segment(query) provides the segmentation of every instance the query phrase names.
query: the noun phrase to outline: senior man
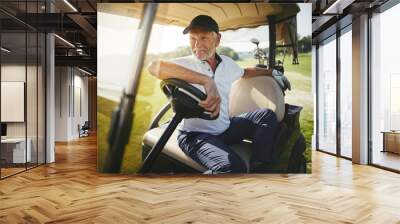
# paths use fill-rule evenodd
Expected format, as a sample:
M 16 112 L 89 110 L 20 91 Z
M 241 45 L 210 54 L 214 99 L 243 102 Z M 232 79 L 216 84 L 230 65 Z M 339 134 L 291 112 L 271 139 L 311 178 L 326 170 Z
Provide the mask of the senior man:
M 278 124 L 275 113 L 269 109 L 261 109 L 233 117 L 229 117 L 228 105 L 230 90 L 233 82 L 241 78 L 249 78 L 257 76 L 272 76 L 276 78 L 280 86 L 284 87 L 286 83 L 282 81 L 283 76 L 279 71 L 256 67 L 243 69 L 230 58 L 216 53 L 216 49 L 219 45 L 221 38 L 217 22 L 209 16 L 199 15 L 193 19 L 189 25 L 184 29 L 183 34 L 189 33 L 192 55 L 175 59 L 170 61 L 162 60 L 155 60 L 148 67 L 150 73 L 160 79 L 176 78 L 184 80 L 199 88 L 203 87 L 207 95 L 206 99 L 198 104 L 210 112 L 212 117 L 219 115 L 216 120 L 205 120 L 197 118 L 183 119 L 183 125 L 179 128 L 178 143 L 183 152 L 197 162 L 207 168 L 206 173 L 246 173 L 247 169 L 245 162 L 232 150 L 231 145 L 239 143 L 244 139 L 252 139 L 252 151 L 251 164 L 264 164 L 276 161 L 274 150 L 274 137 Z

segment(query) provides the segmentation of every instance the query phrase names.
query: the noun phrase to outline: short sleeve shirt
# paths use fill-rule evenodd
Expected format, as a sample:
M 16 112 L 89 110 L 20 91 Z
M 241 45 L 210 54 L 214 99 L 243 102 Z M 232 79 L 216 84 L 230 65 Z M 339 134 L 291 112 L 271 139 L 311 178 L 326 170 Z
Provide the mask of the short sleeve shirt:
M 215 135 L 217 135 L 225 131 L 229 126 L 230 123 L 228 107 L 229 109 L 229 98 L 231 87 L 233 82 L 241 78 L 244 73 L 244 69 L 239 66 L 229 57 L 222 55 L 219 56 L 221 60 L 214 73 L 211 67 L 207 62 L 198 59 L 193 55 L 177 58 L 170 61 L 189 69 L 213 78 L 221 98 L 221 101 L 219 117 L 215 120 L 206 120 L 198 118 L 184 119 L 183 124 L 179 128 L 180 130 L 188 132 L 198 132 L 209 133 Z M 205 93 L 203 86 L 196 84 L 191 84 L 193 85 Z

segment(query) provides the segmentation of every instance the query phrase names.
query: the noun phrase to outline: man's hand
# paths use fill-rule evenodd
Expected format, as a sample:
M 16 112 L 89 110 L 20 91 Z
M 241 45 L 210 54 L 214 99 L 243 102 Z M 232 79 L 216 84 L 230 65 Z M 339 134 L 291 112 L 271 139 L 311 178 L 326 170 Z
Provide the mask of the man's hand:
M 215 81 L 206 75 L 197 72 L 171 62 L 166 61 L 162 60 L 154 60 L 148 67 L 149 72 L 153 75 L 162 80 L 170 78 L 175 78 L 183 80 L 189 83 L 198 84 L 202 85 L 205 90 L 207 95 L 207 99 L 199 103 L 200 106 L 211 113 L 211 117 L 216 117 L 219 113 L 220 109 L 220 105 L 221 99 L 216 86 Z
M 274 69 L 272 72 L 272 75 L 279 85 L 283 91 L 284 93 L 287 89 L 291 90 L 291 85 L 289 81 L 284 74 L 279 71 Z
M 221 98 L 217 89 L 217 87 L 213 79 L 209 78 L 208 77 L 203 85 L 205 89 L 207 97 L 206 100 L 201 101 L 199 104 L 202 107 L 207 111 L 211 112 L 211 117 L 215 117 L 219 114 L 220 108 Z
M 153 60 L 147 67 L 147 68 L 151 75 L 152 75 L 158 78 L 159 76 L 160 71 L 160 67 L 161 61 L 159 60 Z

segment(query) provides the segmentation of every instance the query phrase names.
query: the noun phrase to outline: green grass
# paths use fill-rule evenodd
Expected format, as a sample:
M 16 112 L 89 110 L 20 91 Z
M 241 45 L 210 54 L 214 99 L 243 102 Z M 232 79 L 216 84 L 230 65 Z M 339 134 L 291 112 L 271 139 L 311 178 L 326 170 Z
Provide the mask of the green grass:
M 107 141 L 108 131 L 110 124 L 112 110 L 116 107 L 117 103 L 113 101 L 105 99 L 106 98 L 101 97 L 97 97 L 97 108 L 98 130 L 97 134 L 98 136 L 98 140 L 97 145 L 98 143 L 97 164 L 97 169 L 100 171 L 103 166 L 104 160 L 106 156 L 106 151 L 108 147 Z
M 129 144 L 127 145 L 121 170 L 122 173 L 135 173 L 141 164 L 141 146 L 143 135 L 148 129 L 151 120 L 155 115 L 167 102 L 166 98 L 159 88 L 160 81 L 149 75 L 146 69 L 142 73 L 135 105 L 134 110 L 135 115 Z M 285 59 L 285 72 L 292 84 L 293 90 L 286 95 L 286 102 L 297 105 L 303 106 L 303 110 L 300 118 L 302 132 L 305 136 L 307 144 L 307 148 L 305 153 L 308 163 L 307 168 L 307 172 L 311 172 L 311 137 L 313 130 L 313 115 L 311 96 L 311 54 L 303 54 L 299 56 L 300 65 L 289 65 L 292 59 L 288 58 Z M 117 103 L 102 97 L 98 97 L 98 169 L 102 168 L 108 147 L 107 141 L 108 131 L 110 124 L 112 110 L 117 106 Z M 246 59 L 248 60 L 237 61 L 240 66 L 247 67 L 254 66 L 257 62 L 253 59 Z M 173 115 L 171 109 L 163 120 L 165 120 Z
M 301 74 L 302 75 L 311 78 L 311 53 L 304 53 L 298 55 L 299 64 L 295 65 L 292 64 L 292 57 L 287 55 L 286 55 L 285 59 L 284 64 L 285 71 L 289 71 Z M 283 56 L 278 56 L 277 58 L 276 56 L 276 61 L 279 60 L 283 61 Z
M 137 171 L 141 164 L 142 139 L 145 132 L 147 131 L 152 119 L 161 108 L 161 107 L 167 103 L 167 98 L 164 96 L 159 87 L 159 81 L 147 73 L 147 69 L 142 72 L 138 93 L 134 107 L 134 120 L 129 142 L 125 149 L 125 152 L 121 169 L 121 173 L 134 173 Z M 98 157 L 97 161 L 98 169 L 100 170 L 104 163 L 106 157 L 108 146 L 107 140 L 109 127 L 111 122 L 111 115 L 113 110 L 117 105 L 117 103 L 103 97 L 97 97 L 98 105 Z M 172 110 L 165 115 L 164 120 L 172 116 Z
M 292 91 L 288 92 L 286 98 L 286 102 L 293 104 L 302 106 L 303 110 L 301 113 L 300 120 L 301 130 L 305 137 L 307 146 L 305 153 L 305 157 L 307 158 L 307 172 L 311 174 L 311 158 L 312 154 L 311 147 L 311 143 L 313 131 L 313 103 L 312 99 L 311 60 L 311 53 L 307 53 L 305 54 L 299 54 L 299 64 L 295 65 L 292 64 L 292 58 L 287 56 L 286 57 L 284 63 L 285 72 L 292 85 Z M 282 60 L 282 57 L 277 57 L 277 59 Z

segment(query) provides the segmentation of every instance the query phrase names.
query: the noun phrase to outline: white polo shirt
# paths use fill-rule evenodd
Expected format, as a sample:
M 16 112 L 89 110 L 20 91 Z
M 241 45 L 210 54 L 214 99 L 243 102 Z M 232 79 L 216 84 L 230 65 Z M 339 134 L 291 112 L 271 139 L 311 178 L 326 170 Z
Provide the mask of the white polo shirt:
M 191 132 L 203 132 L 217 135 L 225 131 L 229 126 L 230 122 L 228 109 L 229 98 L 231 87 L 234 81 L 241 78 L 245 71 L 230 58 L 223 55 L 218 55 L 222 60 L 218 65 L 214 74 L 210 66 L 207 62 L 199 60 L 196 56 L 192 55 L 185 57 L 177 58 L 170 61 L 189 69 L 208 76 L 214 79 L 221 99 L 220 111 L 219 116 L 216 120 L 206 120 L 198 118 L 186 119 L 183 120 L 183 125 L 179 126 L 180 130 Z M 204 87 L 197 84 L 191 84 L 193 85 L 205 93 Z

